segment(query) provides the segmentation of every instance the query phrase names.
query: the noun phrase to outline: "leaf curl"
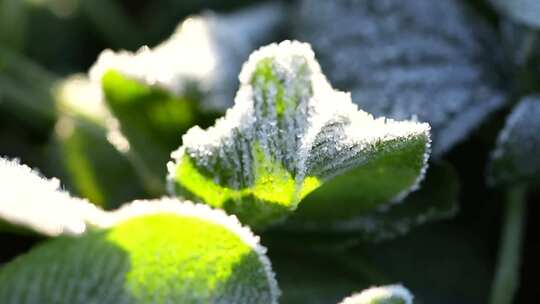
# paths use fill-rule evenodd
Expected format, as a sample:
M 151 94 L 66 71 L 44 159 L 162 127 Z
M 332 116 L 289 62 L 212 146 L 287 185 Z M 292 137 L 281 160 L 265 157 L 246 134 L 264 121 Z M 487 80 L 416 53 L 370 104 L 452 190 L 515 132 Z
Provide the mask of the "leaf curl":
M 370 168 L 382 172 L 380 181 L 392 175 L 392 170 L 403 170 L 408 173 L 393 179 L 400 186 L 381 192 L 373 205 L 401 198 L 409 191 L 415 188 L 423 176 L 429 151 L 429 125 L 410 121 L 399 122 L 382 118 L 377 119 L 353 105 L 349 94 L 334 90 L 321 72 L 309 45 L 293 41 L 285 41 L 264 47 L 252 54 L 240 74 L 241 85 L 235 100 L 235 106 L 227 112 L 224 118 L 218 120 L 214 126 L 204 130 L 198 127 L 191 128 L 183 137 L 184 145 L 173 154 L 174 161 L 169 163 L 169 184 L 171 193 L 204 202 L 237 215 L 242 221 L 251 225 L 262 227 L 279 219 L 293 211 L 304 197 L 324 183 L 345 172 L 378 163 Z M 390 158 L 395 162 L 376 160 Z M 381 187 L 375 182 L 368 187 Z

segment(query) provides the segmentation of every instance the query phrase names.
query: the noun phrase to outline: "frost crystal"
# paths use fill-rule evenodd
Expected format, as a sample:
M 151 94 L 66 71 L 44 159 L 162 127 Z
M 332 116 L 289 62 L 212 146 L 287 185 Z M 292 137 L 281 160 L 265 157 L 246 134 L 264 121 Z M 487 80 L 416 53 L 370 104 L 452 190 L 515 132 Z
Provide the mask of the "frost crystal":
M 252 50 L 266 41 L 279 25 L 284 16 L 284 8 L 278 4 L 265 4 L 227 15 L 220 15 L 209 12 L 199 16 L 194 16 L 187 19 L 181 24 L 171 38 L 152 49 L 143 46 L 136 54 L 126 51 L 114 52 L 110 50 L 103 51 L 95 65 L 90 69 L 90 76 L 94 81 L 101 82 L 102 76 L 110 70 L 116 70 L 127 76 L 137 79 L 149 85 L 158 85 L 179 96 L 183 96 L 190 87 L 194 85 L 209 98 L 204 99 L 209 108 L 226 109 L 230 104 L 237 82 L 233 75 L 237 75 L 242 61 Z
M 392 285 L 377 287 L 373 287 L 365 290 L 360 293 L 344 299 L 340 304 L 413 304 L 413 296 L 406 288 L 399 284 L 396 285 Z
M 508 183 L 523 182 L 540 181 L 540 140 L 538 136 L 538 130 L 540 130 L 540 96 L 530 96 L 523 99 L 515 108 L 509 116 L 507 120 L 504 128 L 500 133 L 497 141 L 496 148 L 492 154 L 492 158 L 489 171 L 489 179 L 491 183 Z
M 505 99 L 498 85 L 496 66 L 500 57 L 499 47 L 494 47 L 495 35 L 486 29 L 484 25 L 470 17 L 459 1 L 449 0 L 434 1 L 430 0 L 406 1 L 397 0 L 333 1 L 305 0 L 301 3 L 296 25 L 296 32 L 298 37 L 311 43 L 320 58 L 322 67 L 332 82 L 340 88 L 351 89 L 353 101 L 365 110 L 376 115 L 382 115 L 396 119 L 407 119 L 414 117 L 431 124 L 433 132 L 433 154 L 438 157 L 462 139 L 491 113 L 502 105 Z
M 74 198 L 60 189 L 60 182 L 56 179 L 45 179 L 30 168 L 17 162 L 0 158 L 0 183 L 2 187 L 0 191 L 0 221 L 5 221 L 12 225 L 25 227 L 46 235 L 53 236 L 64 234 L 79 234 L 85 232 L 89 219 L 101 216 L 103 211 L 84 200 Z
M 207 131 L 195 126 L 183 136 L 184 145 L 172 155 L 175 161 L 169 164 L 169 179 L 171 191 L 181 195 L 192 196 L 216 207 L 222 207 L 252 224 L 267 223 L 284 214 L 286 210 L 294 210 L 301 199 L 324 182 L 345 171 L 368 163 L 378 155 L 391 154 L 417 140 L 422 142 L 419 154 L 418 176 L 425 164 L 429 141 L 429 125 L 415 122 L 399 122 L 383 118 L 375 119 L 369 114 L 360 110 L 351 101 L 350 94 L 334 90 L 323 75 L 309 44 L 285 41 L 264 47 L 252 54 L 240 73 L 240 88 L 235 99 L 235 105 Z

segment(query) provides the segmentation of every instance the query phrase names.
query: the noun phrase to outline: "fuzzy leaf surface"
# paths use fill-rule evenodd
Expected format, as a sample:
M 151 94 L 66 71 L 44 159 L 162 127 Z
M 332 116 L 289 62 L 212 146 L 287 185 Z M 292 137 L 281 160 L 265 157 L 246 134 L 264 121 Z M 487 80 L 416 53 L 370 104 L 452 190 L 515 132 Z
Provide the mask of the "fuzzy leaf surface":
M 410 121 L 399 122 L 383 118 L 375 119 L 352 103 L 349 94 L 334 90 L 321 72 L 309 45 L 293 41 L 286 41 L 264 47 L 253 53 L 240 74 L 241 84 L 233 107 L 212 127 L 206 130 L 194 126 L 183 137 L 184 145 L 173 154 L 174 162 L 169 163 L 169 186 L 172 193 L 206 203 L 237 215 L 245 223 L 259 228 L 290 214 L 304 197 L 324 183 L 339 179 L 340 174 L 354 174 L 365 177 L 371 169 L 381 177 L 378 182 L 359 178 L 355 186 L 364 186 L 367 192 L 372 196 L 367 209 L 388 201 L 401 198 L 422 179 L 429 150 L 429 125 Z M 340 190 L 351 192 L 348 184 Z M 381 183 L 393 186 L 387 189 Z
M 0 269 L 0 297 L 4 303 L 70 303 L 74 304 L 99 303 L 105 304 L 134 303 L 276 303 L 279 292 L 268 260 L 264 254 L 265 249 L 258 244 L 258 239 L 248 229 L 241 226 L 236 219 L 229 217 L 221 211 L 212 210 L 207 206 L 171 201 L 157 201 L 137 202 L 109 215 L 107 227 L 90 231 L 78 237 L 63 236 L 45 243 Z
M 132 155 L 136 159 L 137 165 L 153 193 L 160 194 L 164 191 L 165 168 L 170 152 L 181 144 L 181 135 L 197 122 L 203 126 L 209 126 L 218 116 L 217 111 L 221 112 L 230 105 L 237 83 L 237 76 L 242 61 L 260 43 L 269 37 L 270 33 L 278 26 L 283 15 L 282 6 L 275 4 L 269 4 L 255 7 L 229 15 L 219 15 L 211 13 L 188 18 L 169 39 L 152 49 L 144 47 L 136 53 L 104 51 L 90 71 L 91 78 L 102 84 L 107 104 L 120 123 L 120 129 L 129 142 Z
M 501 56 L 499 47 L 495 45 L 495 36 L 480 20 L 474 19 L 459 1 L 449 0 L 433 1 L 429 0 L 409 1 L 392 0 L 386 1 L 373 0 L 365 1 L 346 0 L 342 1 L 327 1 L 305 0 L 300 2 L 299 12 L 296 21 L 296 37 L 311 43 L 319 58 L 323 69 L 330 79 L 338 88 L 351 90 L 353 101 L 370 113 L 396 119 L 408 119 L 415 116 L 421 121 L 430 122 L 433 134 L 433 155 L 437 158 L 465 137 L 491 113 L 503 105 L 505 98 L 504 92 L 499 84 L 497 65 Z
M 54 139 L 51 143 L 69 178 L 65 181 L 74 189 L 75 194 L 86 198 L 93 203 L 106 209 L 112 209 L 127 201 L 143 197 L 144 191 L 135 171 L 126 156 L 116 149 L 111 142 L 115 134 L 110 125 L 113 121 L 103 102 L 99 85 L 91 82 L 83 76 L 73 76 L 68 78 L 59 85 L 56 91 L 56 104 L 61 114 L 55 129 Z

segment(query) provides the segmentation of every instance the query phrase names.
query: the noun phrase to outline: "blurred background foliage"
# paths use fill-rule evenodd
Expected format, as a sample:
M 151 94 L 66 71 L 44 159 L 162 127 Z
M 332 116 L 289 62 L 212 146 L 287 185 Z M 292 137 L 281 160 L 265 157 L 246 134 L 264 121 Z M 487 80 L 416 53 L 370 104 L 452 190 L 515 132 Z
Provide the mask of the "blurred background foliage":
M 161 194 L 148 190 L 143 179 L 137 177 L 137 168 L 106 140 L 105 118 L 74 107 L 62 98 L 60 81 L 77 73 L 86 73 L 104 48 L 134 50 L 143 45 L 153 46 L 169 37 L 179 23 L 188 16 L 210 10 L 218 12 L 232 12 L 259 1 L 175 0 L 0 0 L 0 155 L 19 159 L 50 177 L 60 177 L 72 193 L 84 192 L 91 201 L 109 208 L 115 207 L 118 202 Z M 495 31 L 505 58 L 503 82 L 509 86 L 508 104 L 497 109 L 463 141 L 444 155 L 444 161 L 455 168 L 459 183 L 459 211 L 452 219 L 424 225 L 401 237 L 374 243 L 358 241 L 321 246 L 320 239 L 333 240 L 338 237 L 331 234 L 309 235 L 271 230 L 262 235 L 262 242 L 270 249 L 269 254 L 283 290 L 282 303 L 334 303 L 346 295 L 371 285 L 401 282 L 416 294 L 420 303 L 486 303 L 494 272 L 503 217 L 501 189 L 486 186 L 486 167 L 498 133 L 519 96 L 540 91 L 540 46 L 535 29 L 506 20 L 485 0 L 469 0 L 464 2 Z M 540 242 L 536 234 L 540 227 L 535 218 L 540 215 L 540 191 L 536 188 L 530 190 L 519 288 L 516 303 L 539 303 L 540 291 L 534 286 L 539 268 Z M 33 236 L 15 236 L 0 233 L 0 263 L 6 262 L 41 240 Z M 275 36 L 289 39 L 292 34 L 286 31 Z M 291 11 L 295 9 L 296 1 L 285 1 Z M 59 132 L 67 124 L 72 132 Z M 73 179 L 85 181 L 74 187 Z M 202 123 L 208 125 L 217 114 Z M 100 174 L 104 169 L 115 174 Z M 85 95 L 76 98 L 92 98 Z

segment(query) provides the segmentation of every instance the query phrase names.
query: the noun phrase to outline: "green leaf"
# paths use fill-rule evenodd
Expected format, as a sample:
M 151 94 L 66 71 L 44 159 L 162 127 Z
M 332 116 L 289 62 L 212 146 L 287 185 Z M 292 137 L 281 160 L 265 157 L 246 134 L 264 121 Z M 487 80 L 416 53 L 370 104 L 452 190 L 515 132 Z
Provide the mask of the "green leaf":
M 108 71 L 113 70 L 129 78 L 137 80 L 147 85 L 161 87 L 171 94 L 181 98 L 196 98 L 195 103 L 200 103 L 203 108 L 223 111 L 231 105 L 238 83 L 237 76 L 246 57 L 256 48 L 273 40 L 274 33 L 279 29 L 286 16 L 286 8 L 281 3 L 265 3 L 227 14 L 219 14 L 212 12 L 191 16 L 181 23 L 170 38 L 153 48 L 143 47 L 136 53 L 123 51 L 115 52 L 104 50 L 90 71 L 91 78 L 99 82 Z
M 100 85 L 91 82 L 83 76 L 75 75 L 63 81 L 56 90 L 56 101 L 61 115 L 55 129 L 54 140 L 50 143 L 56 147 L 60 161 L 63 165 L 69 177 L 70 184 L 77 194 L 88 199 L 93 203 L 107 209 L 118 207 L 121 203 L 142 197 L 145 193 L 129 160 L 110 143 L 114 138 L 114 129 L 110 126 L 112 119 L 102 100 Z
M 261 41 L 265 41 L 278 26 L 284 15 L 283 7 L 278 4 L 267 4 L 229 15 L 218 15 L 210 13 L 186 19 L 169 39 L 152 49 L 144 47 L 135 54 L 123 51 L 115 53 L 109 50 L 104 51 L 90 71 L 91 78 L 102 84 L 107 104 L 120 123 L 120 129 L 129 142 L 131 158 L 153 193 L 160 194 L 164 193 L 165 168 L 170 152 L 181 144 L 181 135 L 196 123 L 205 127 L 211 124 L 218 116 L 217 111 L 221 112 L 230 105 L 237 82 L 237 76 L 242 61 Z
M 326 191 L 326 185 L 307 196 L 297 210 L 285 223 L 282 227 L 275 227 L 280 230 L 324 232 L 349 232 L 333 238 L 344 239 L 348 242 L 352 240 L 377 241 L 390 238 L 407 233 L 416 226 L 432 221 L 449 218 L 456 214 L 458 209 L 459 185 L 457 174 L 450 164 L 443 163 L 439 164 L 432 164 L 420 189 L 413 192 L 402 201 L 398 203 L 394 202 L 376 209 L 363 207 L 359 202 L 366 202 L 367 206 L 381 204 L 389 200 L 381 200 L 371 204 L 373 197 L 377 197 L 370 187 L 375 184 L 367 182 L 359 183 L 370 179 L 378 181 L 380 173 L 367 166 L 368 170 L 362 176 L 359 170 L 352 170 L 353 175 L 342 179 L 342 189 L 349 189 L 356 186 L 356 191 L 338 191 L 336 184 L 335 191 Z M 400 167 L 394 163 L 395 169 L 391 172 L 399 172 Z M 385 188 L 373 188 L 380 191 Z M 365 193 L 372 194 L 371 198 Z
M 540 28 L 540 2 L 533 0 L 490 0 L 494 7 L 502 14 L 510 18 L 515 21 L 526 25 L 532 27 L 536 28 Z
M 128 143 L 124 148 L 124 152 L 133 154 L 140 163 L 137 167 L 142 169 L 142 174 L 151 192 L 158 194 L 164 191 L 163 183 L 165 176 L 164 168 L 171 150 L 180 143 L 180 134 L 184 132 L 196 122 L 195 100 L 173 96 L 163 89 L 153 86 L 148 86 L 133 79 L 128 78 L 116 71 L 111 70 L 103 76 L 103 88 L 107 104 L 119 122 L 122 134 L 126 136 Z
M 361 293 L 353 295 L 343 300 L 340 304 L 413 304 L 413 295 L 406 288 L 401 285 L 387 285 L 389 286 L 372 287 L 368 289 L 362 291 Z
M 497 43 L 496 35 L 478 18 L 471 15 L 461 1 L 450 0 L 382 1 L 378 0 L 358 1 L 351 0 L 333 1 L 303 0 L 300 4 L 295 26 L 296 37 L 312 44 L 328 77 L 338 88 L 351 90 L 354 102 L 370 113 L 395 119 L 407 119 L 416 115 L 419 120 L 429 122 L 433 133 L 433 155 L 438 158 L 463 139 L 492 113 L 504 105 L 506 100 L 505 85 L 501 84 L 500 73 L 497 69 L 502 61 L 502 49 Z
M 102 211 L 93 205 L 83 200 L 74 198 L 67 193 L 61 190 L 60 183 L 57 179 L 45 179 L 28 167 L 17 162 L 0 158 L 0 194 L 0 221 L 19 228 L 41 234 L 51 236 L 63 234 L 78 234 L 84 232 L 87 228 L 87 223 L 90 219 L 99 215 Z
M 184 203 L 174 200 L 157 201 L 138 201 L 103 217 L 100 225 L 106 228 L 93 230 L 77 237 L 61 237 L 48 242 L 13 261 L 0 270 L 0 297 L 4 303 L 70 303 L 74 304 L 99 303 L 107 304 L 126 303 L 276 303 L 280 293 L 264 249 L 249 229 L 242 227 L 237 220 L 207 206 Z
M 532 96 L 524 97 L 515 107 L 509 116 L 503 129 L 499 134 L 495 148 L 492 154 L 488 172 L 488 181 L 492 184 L 509 184 L 525 182 L 526 183 L 535 183 L 540 181 L 540 139 L 537 132 L 540 128 L 540 96 Z
M 398 122 L 381 118 L 375 119 L 369 114 L 360 110 L 352 103 L 348 94 L 334 90 L 324 77 L 309 45 L 297 42 L 286 41 L 264 47 L 251 55 L 240 75 L 241 84 L 233 108 L 212 127 L 204 131 L 198 127 L 191 128 L 183 137 L 184 145 L 172 155 L 175 161 L 169 164 L 170 192 L 197 200 L 237 215 L 245 223 L 259 228 L 290 214 L 304 197 L 324 183 L 341 174 L 368 166 L 372 170 L 389 173 L 383 177 L 393 178 L 392 170 L 398 165 L 405 174 L 393 180 L 400 186 L 378 196 L 394 197 L 415 187 L 422 177 L 429 148 L 429 125 L 415 122 Z M 362 186 L 361 179 L 356 185 Z

